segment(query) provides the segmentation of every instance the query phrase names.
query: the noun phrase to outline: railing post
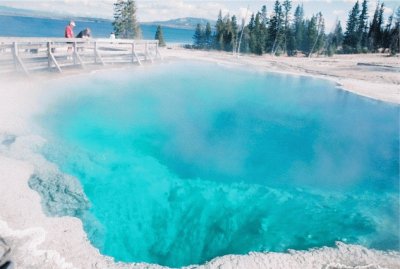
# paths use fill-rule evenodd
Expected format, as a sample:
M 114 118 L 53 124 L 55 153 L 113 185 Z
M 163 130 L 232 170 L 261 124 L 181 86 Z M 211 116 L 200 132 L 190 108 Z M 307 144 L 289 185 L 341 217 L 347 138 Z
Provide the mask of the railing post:
M 27 69 L 22 61 L 22 60 L 19 56 L 18 46 L 17 42 L 13 42 L 13 56 L 15 68 L 16 71 L 18 71 L 18 65 L 19 65 L 27 76 L 29 76 L 29 74 L 28 69 Z
M 76 42 L 73 42 L 73 64 L 76 65 L 76 52 L 77 46 Z
M 147 62 L 148 58 L 148 43 L 146 40 L 145 45 L 145 59 Z
M 48 69 L 51 69 L 51 62 L 52 64 L 51 55 L 51 42 L 48 41 L 47 44 L 47 48 L 48 64 Z
M 162 57 L 159 51 L 159 42 L 157 39 L 156 44 L 156 58 L 158 56 L 161 60 L 162 58 Z
M 135 41 L 133 41 L 132 44 L 131 59 L 131 63 L 134 63 L 135 53 Z
M 97 64 L 97 41 L 94 41 L 94 63 Z
M 18 47 L 17 42 L 13 42 L 13 50 L 12 48 L 13 54 L 13 59 L 15 70 L 17 71 L 18 64 L 17 63 L 18 51 Z

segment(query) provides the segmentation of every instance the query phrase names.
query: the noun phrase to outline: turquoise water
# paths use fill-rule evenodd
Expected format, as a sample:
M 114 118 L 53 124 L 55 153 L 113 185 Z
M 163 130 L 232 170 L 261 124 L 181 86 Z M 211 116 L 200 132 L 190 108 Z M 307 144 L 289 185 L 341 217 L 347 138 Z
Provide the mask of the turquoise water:
M 92 243 L 104 254 L 112 256 L 118 261 L 155 263 L 176 267 L 203 262 L 227 254 L 243 254 L 253 251 L 273 251 L 284 252 L 290 249 L 306 250 L 314 247 L 333 246 L 336 240 L 384 250 L 399 249 L 399 211 L 399 129 L 398 106 L 370 100 L 336 89 L 333 83 L 317 79 L 264 73 L 209 64 L 184 62 L 96 74 L 76 79 L 74 84 L 52 87 L 64 87 L 68 92 L 39 119 L 48 143 L 42 150 L 47 159 L 57 164 L 62 171 L 78 178 L 91 204 L 90 211 L 79 215 Z

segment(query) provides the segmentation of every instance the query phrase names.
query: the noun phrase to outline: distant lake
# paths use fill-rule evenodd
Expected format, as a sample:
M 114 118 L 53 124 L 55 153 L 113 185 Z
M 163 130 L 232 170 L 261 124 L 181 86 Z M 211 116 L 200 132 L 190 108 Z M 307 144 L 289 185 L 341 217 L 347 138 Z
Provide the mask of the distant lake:
M 17 16 L 0 15 L 0 36 L 37 37 L 64 37 L 64 30 L 69 20 Z M 83 20 L 76 20 L 75 35 L 85 28 L 91 28 L 94 38 L 108 38 L 113 29 L 110 21 Z M 194 33 L 194 30 L 182 29 L 166 27 L 163 27 L 164 38 L 166 42 L 177 43 L 192 43 L 192 37 Z M 157 26 L 155 25 L 141 25 L 143 39 L 154 39 Z

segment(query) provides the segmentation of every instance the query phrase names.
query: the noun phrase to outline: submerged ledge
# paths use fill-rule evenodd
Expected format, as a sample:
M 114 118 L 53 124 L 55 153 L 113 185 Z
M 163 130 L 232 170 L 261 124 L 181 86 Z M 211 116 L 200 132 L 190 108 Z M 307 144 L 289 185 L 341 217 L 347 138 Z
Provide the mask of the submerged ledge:
M 18 268 L 142 268 L 167 268 L 162 266 L 137 263 L 128 264 L 124 263 L 115 263 L 112 258 L 103 256 L 90 244 L 84 231 L 80 219 L 72 217 L 46 217 L 41 206 L 39 194 L 28 187 L 28 181 L 35 172 L 34 167 L 30 162 L 30 158 L 26 154 L 31 154 L 30 149 L 23 149 L 27 143 L 34 147 L 41 142 L 31 135 L 25 125 L 35 108 L 40 102 L 41 90 L 32 89 L 25 84 L 26 88 L 20 92 L 13 87 L 3 88 L 0 113 L 0 181 L 3 186 L 0 191 L 0 235 L 4 237 L 13 249 L 13 254 Z M 400 252 L 388 252 L 372 250 L 359 246 L 343 244 L 339 242 L 336 248 L 329 248 L 325 247 L 306 251 L 291 251 L 287 253 L 251 253 L 247 255 L 229 255 L 216 258 L 204 265 L 198 266 L 189 266 L 184 268 L 313 268 L 400 268 Z M 222 61 L 217 59 L 211 60 L 216 63 L 245 65 L 245 62 L 237 63 L 233 57 L 232 61 L 228 60 Z M 267 66 L 260 63 L 260 69 L 264 71 L 272 71 L 288 73 L 278 69 L 269 70 Z M 25 154 L 24 158 L 14 155 L 14 149 L 22 149 Z M 27 100 L 32 97 L 32 108 L 23 108 Z M 27 109 L 23 115 L 12 113 L 23 109 Z M 252 56 L 244 56 L 248 60 L 260 61 Z M 225 54 L 224 58 L 231 59 L 233 55 Z M 169 55 L 168 59 L 175 59 L 174 55 Z M 208 51 L 198 53 L 207 55 Z M 304 75 L 302 72 L 292 74 Z M 9 91 L 4 96 L 3 91 Z
M 286 74 L 309 76 L 319 78 L 327 79 L 337 83 L 343 90 L 376 100 L 383 101 L 391 103 L 400 104 L 400 78 L 399 74 L 400 64 L 400 56 L 389 57 L 384 54 L 335 55 L 332 57 L 315 57 L 311 58 L 299 57 L 291 57 L 283 56 L 275 57 L 268 54 L 262 56 L 250 55 L 241 55 L 238 57 L 231 54 L 233 53 L 214 51 L 190 50 L 177 47 L 172 47 L 162 51 L 163 59 L 174 59 L 197 60 L 232 65 L 238 65 L 266 72 L 274 72 Z

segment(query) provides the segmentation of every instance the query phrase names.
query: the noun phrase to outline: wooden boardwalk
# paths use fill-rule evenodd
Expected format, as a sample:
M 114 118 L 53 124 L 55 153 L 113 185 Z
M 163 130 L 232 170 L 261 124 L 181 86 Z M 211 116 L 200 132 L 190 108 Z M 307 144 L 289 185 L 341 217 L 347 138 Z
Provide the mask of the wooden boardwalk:
M 143 62 L 148 61 L 152 62 L 157 59 L 161 59 L 157 40 L 138 40 L 116 39 L 90 39 L 75 38 L 71 39 L 63 38 L 31 38 L 9 37 L 0 37 L 0 73 L 22 72 L 27 75 L 39 71 L 49 71 L 62 73 L 64 69 L 79 68 L 84 68 L 95 65 L 132 64 L 142 65 Z

